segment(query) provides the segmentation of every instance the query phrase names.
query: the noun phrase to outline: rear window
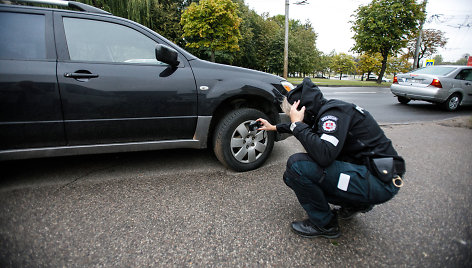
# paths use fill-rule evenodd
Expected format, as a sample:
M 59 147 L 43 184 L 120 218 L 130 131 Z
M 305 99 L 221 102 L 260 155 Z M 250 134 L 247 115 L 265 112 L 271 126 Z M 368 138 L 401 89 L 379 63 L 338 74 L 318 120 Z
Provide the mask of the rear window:
M 45 19 L 44 15 L 18 13 L 0 12 L 0 59 L 26 60 L 29 59 L 46 59 L 45 23 Z
M 421 68 L 417 70 L 410 72 L 413 74 L 427 74 L 444 76 L 457 69 L 454 67 L 443 67 L 437 66 L 435 67 L 427 67 Z

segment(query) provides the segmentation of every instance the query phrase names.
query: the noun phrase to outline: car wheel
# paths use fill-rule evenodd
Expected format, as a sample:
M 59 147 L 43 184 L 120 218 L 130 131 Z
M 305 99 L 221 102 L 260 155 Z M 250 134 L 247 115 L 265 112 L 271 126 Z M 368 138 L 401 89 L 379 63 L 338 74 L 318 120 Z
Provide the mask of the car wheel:
M 259 118 L 263 118 L 269 120 L 267 116 L 259 110 L 246 108 L 231 111 L 219 122 L 215 130 L 213 141 L 213 146 L 215 154 L 220 162 L 227 167 L 240 172 L 252 170 L 261 166 L 268 158 L 273 148 L 275 137 L 274 132 L 256 130 L 252 131 L 249 130 L 249 124 Z
M 455 93 L 454 93 L 442 104 L 444 109 L 448 111 L 455 111 L 459 108 L 461 100 L 461 96 L 459 94 Z
M 399 96 L 397 96 L 398 101 L 402 104 L 408 104 L 411 100 L 405 97 Z

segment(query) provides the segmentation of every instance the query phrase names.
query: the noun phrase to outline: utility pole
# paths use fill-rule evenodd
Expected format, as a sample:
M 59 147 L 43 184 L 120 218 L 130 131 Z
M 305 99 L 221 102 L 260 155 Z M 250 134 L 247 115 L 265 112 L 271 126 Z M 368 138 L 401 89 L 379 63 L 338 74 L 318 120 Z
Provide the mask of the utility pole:
M 283 76 L 286 80 L 288 77 L 288 48 L 289 28 L 289 0 L 285 0 L 285 32 L 284 51 L 284 65 Z M 297 5 L 303 5 L 307 4 L 308 0 L 301 0 L 295 3 Z
M 422 38 L 423 27 L 425 20 L 422 20 L 419 30 L 418 36 L 416 41 L 414 57 L 413 69 L 417 69 L 418 67 L 419 61 L 419 55 Z M 423 5 L 424 3 L 424 12 L 426 12 L 426 10 L 427 0 L 424 0 Z
M 285 33 L 284 52 L 284 65 L 283 76 L 286 80 L 288 77 L 288 43 L 289 23 L 289 0 L 285 0 Z

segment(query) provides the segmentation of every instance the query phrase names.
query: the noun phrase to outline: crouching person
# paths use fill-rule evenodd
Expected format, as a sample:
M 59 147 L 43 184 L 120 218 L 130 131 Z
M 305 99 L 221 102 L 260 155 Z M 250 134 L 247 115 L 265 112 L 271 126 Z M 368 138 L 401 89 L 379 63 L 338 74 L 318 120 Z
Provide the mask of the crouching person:
M 292 133 L 303 146 L 306 152 L 293 155 L 288 159 L 286 170 L 283 176 L 284 183 L 293 190 L 308 216 L 305 220 L 292 222 L 291 226 L 294 232 L 305 237 L 316 237 L 337 238 L 340 234 L 338 223 L 338 217 L 342 219 L 349 219 L 358 213 L 370 211 L 373 206 L 387 201 L 396 195 L 403 183 L 401 178 L 405 172 L 405 166 L 403 158 L 398 155 L 391 143 L 369 112 L 356 105 L 335 99 L 326 100 L 317 86 L 305 77 L 304 82 L 288 93 L 283 109 L 290 115 L 291 124 L 279 124 L 275 126 L 263 119 L 258 119 L 262 124 L 260 130 L 277 131 L 281 133 Z M 335 211 L 331 209 L 330 204 L 339 205 L 340 209 Z

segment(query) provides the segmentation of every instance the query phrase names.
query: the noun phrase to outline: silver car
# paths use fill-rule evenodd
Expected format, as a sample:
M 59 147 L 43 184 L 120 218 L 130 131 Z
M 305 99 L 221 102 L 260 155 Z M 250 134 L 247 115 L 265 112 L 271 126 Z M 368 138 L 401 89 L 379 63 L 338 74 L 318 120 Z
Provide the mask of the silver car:
M 456 111 L 460 105 L 467 105 L 472 104 L 472 66 L 454 66 L 444 65 L 442 66 L 433 66 L 421 68 L 405 74 L 400 74 L 394 77 L 393 83 L 390 88 L 392 93 L 397 97 L 399 102 L 403 104 L 407 104 L 412 100 L 421 100 L 439 104 L 449 111 Z

